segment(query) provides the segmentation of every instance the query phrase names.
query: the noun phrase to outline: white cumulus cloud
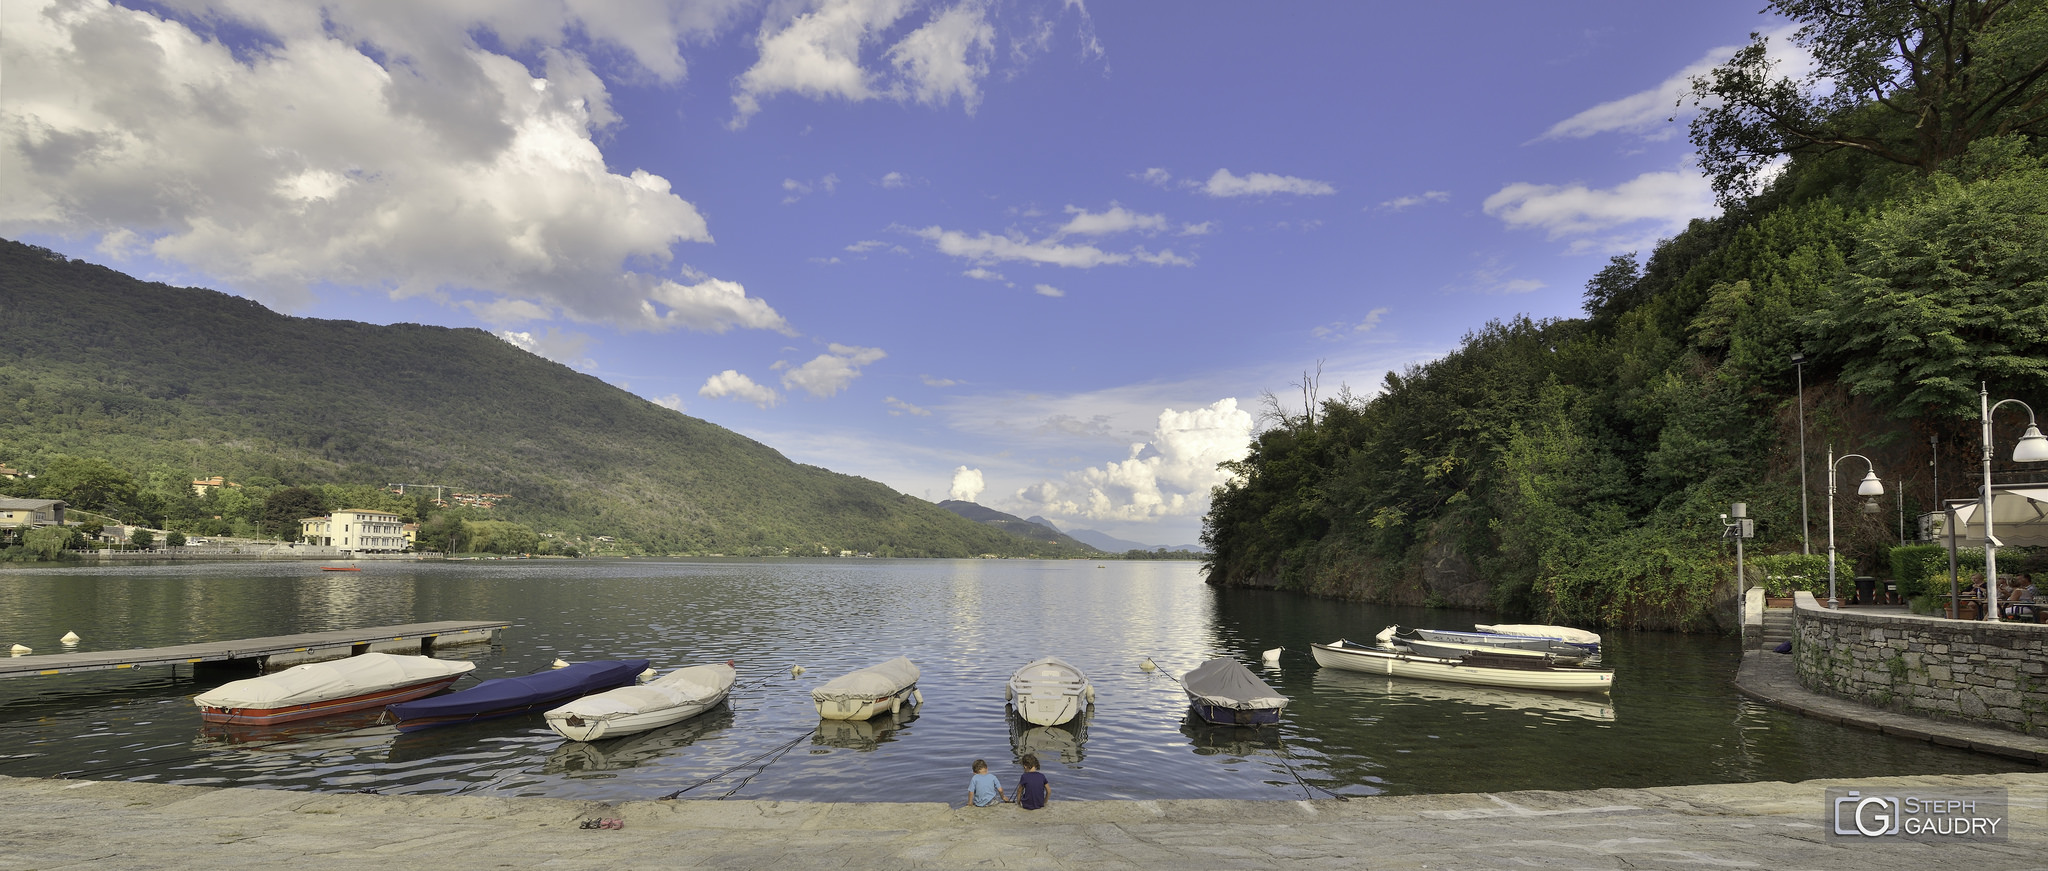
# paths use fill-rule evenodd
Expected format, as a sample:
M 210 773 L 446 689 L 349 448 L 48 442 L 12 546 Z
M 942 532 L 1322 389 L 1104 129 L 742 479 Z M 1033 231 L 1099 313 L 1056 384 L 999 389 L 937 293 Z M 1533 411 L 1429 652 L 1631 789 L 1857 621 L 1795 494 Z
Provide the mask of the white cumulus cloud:
M 648 276 L 621 269 L 626 262 L 668 263 L 679 243 L 712 240 L 705 218 L 658 174 L 609 169 L 595 138 L 618 120 L 603 82 L 583 55 L 557 47 L 573 33 L 615 45 L 645 70 L 672 81 L 683 76 L 680 42 L 716 27 L 724 18 L 662 7 L 551 2 L 413 6 L 401 22 L 372 7 L 295 0 L 209 5 L 204 12 L 266 37 L 264 50 L 241 56 L 179 22 L 97 0 L 21 0 L 0 5 L 7 58 L 6 96 L 0 105 L 0 233 L 104 234 L 111 251 L 141 251 L 212 275 L 228 287 L 289 310 L 309 304 L 313 285 L 337 284 L 440 299 L 452 292 L 480 293 L 516 304 L 478 303 L 481 313 L 555 313 L 585 322 L 639 323 Z M 495 32 L 503 43 L 535 46 L 542 73 L 475 44 L 478 32 Z
M 764 409 L 779 404 L 781 397 L 774 389 L 757 383 L 747 376 L 729 368 L 711 377 L 699 388 L 698 395 L 713 399 L 729 397 L 753 403 Z
M 680 394 L 668 394 L 670 395 L 649 399 L 655 404 L 679 412 L 685 411 L 684 401 Z
M 1249 446 L 1253 417 L 1237 407 L 1236 399 L 1223 399 L 1207 407 L 1184 411 L 1163 409 L 1148 440 L 1131 444 L 1126 459 L 1071 473 L 1058 481 L 1043 481 L 1016 491 L 1015 498 L 1041 513 L 1109 522 L 1132 521 L 1198 514 L 1207 510 L 1209 489 L 1224 482 L 1228 476 L 1217 464 L 1243 458 Z
M 1109 235 L 1133 231 L 1151 233 L 1159 232 L 1169 225 L 1164 215 L 1132 212 L 1113 202 L 1107 212 L 1093 213 L 1084 208 L 1068 205 L 1064 211 L 1074 217 L 1053 232 L 1053 239 L 1071 235 Z
M 974 502 L 985 488 L 985 484 L 981 470 L 962 465 L 955 469 L 949 494 L 949 498 L 960 501 Z
M 885 398 L 885 405 L 890 408 L 889 415 L 898 416 L 905 414 L 916 416 L 927 417 L 931 415 L 930 411 L 906 401 L 891 396 Z
M 1065 297 L 1065 292 L 1056 287 L 1046 284 L 1041 283 L 1034 286 L 1034 292 L 1040 295 L 1055 298 Z
M 1404 196 L 1382 202 L 1378 205 L 1382 210 L 1393 211 L 1402 211 L 1422 204 L 1446 201 L 1450 195 L 1445 191 L 1427 191 L 1421 194 Z
M 1282 175 L 1254 172 L 1240 177 L 1220 167 L 1199 189 L 1211 197 L 1263 196 L 1281 194 L 1312 196 L 1335 194 L 1336 189 L 1326 182 Z
M 756 38 L 759 59 L 735 80 L 733 129 L 744 127 L 766 99 L 786 92 L 813 99 L 841 99 L 851 102 L 884 99 L 943 106 L 957 97 L 967 112 L 973 113 L 981 100 L 980 83 L 988 74 L 995 36 L 984 0 L 968 0 L 937 11 L 927 23 L 909 32 L 880 53 L 893 72 L 865 66 L 864 49 L 887 42 L 889 32 L 918 5 L 914 0 L 812 0 L 803 4 L 773 4 Z
M 788 335 L 796 334 L 784 318 L 765 302 L 747 295 L 743 286 L 737 282 L 706 278 L 695 285 L 686 285 L 670 280 L 661 280 L 648 292 L 641 308 L 640 317 L 625 325 L 648 329 L 686 328 L 701 332 L 722 333 L 734 327 L 771 330 Z
M 860 375 L 863 367 L 887 357 L 882 349 L 835 344 L 828 345 L 828 352 L 785 372 L 781 382 L 787 389 L 800 389 L 818 398 L 827 398 L 843 390 Z

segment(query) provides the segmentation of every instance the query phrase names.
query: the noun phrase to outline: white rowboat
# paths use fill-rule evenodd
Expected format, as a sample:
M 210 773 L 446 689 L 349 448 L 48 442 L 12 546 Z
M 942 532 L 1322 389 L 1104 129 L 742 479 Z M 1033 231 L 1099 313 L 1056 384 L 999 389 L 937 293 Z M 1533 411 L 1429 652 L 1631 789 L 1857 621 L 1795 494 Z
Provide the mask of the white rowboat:
M 1057 657 L 1046 657 L 1027 664 L 1013 674 L 1006 687 L 1006 700 L 1021 719 L 1033 725 L 1052 726 L 1068 722 L 1093 705 L 1096 691 L 1084 673 Z
M 881 664 L 852 672 L 833 679 L 811 693 L 820 717 L 829 720 L 865 720 L 883 713 L 894 713 L 905 707 L 921 704 L 921 695 L 915 687 L 921 672 L 908 658 L 898 657 Z
M 1370 673 L 1480 685 L 1545 690 L 1606 692 L 1612 688 L 1613 671 L 1551 665 L 1479 652 L 1457 659 L 1429 657 L 1355 645 L 1340 640 L 1329 644 L 1312 644 L 1314 658 L 1320 666 Z
M 543 713 L 549 728 L 571 741 L 590 741 L 642 732 L 676 723 L 703 713 L 725 700 L 737 676 L 732 664 L 721 663 L 680 668 L 643 685 L 621 687 L 582 697 Z

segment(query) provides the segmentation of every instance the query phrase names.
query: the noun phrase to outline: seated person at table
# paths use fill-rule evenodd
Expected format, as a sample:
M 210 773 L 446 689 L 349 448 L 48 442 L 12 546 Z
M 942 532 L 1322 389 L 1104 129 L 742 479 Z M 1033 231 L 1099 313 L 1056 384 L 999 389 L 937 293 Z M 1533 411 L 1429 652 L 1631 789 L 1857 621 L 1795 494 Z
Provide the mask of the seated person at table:
M 2033 618 L 2035 612 L 2036 604 L 2030 575 L 2022 575 L 2016 587 L 2009 593 L 2008 600 L 2011 604 L 2003 608 L 2004 614 L 2009 617 Z

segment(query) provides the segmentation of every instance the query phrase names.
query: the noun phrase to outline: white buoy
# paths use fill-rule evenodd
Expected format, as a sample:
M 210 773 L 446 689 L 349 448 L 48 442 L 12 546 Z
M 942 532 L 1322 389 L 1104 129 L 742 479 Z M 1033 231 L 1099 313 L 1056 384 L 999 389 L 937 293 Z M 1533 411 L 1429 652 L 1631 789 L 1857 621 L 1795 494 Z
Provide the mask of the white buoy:
M 1284 648 L 1275 648 L 1264 651 L 1262 657 L 1264 664 L 1269 665 L 1277 665 Z
M 653 679 L 658 676 L 658 671 L 651 666 L 637 677 L 640 683 L 645 683 Z
M 790 673 L 793 678 L 800 676 L 805 670 L 803 666 L 799 665 L 793 665 L 790 670 Z
M 32 648 L 16 643 L 10 649 L 11 654 L 17 656 L 24 655 L 32 652 Z
M 556 669 L 566 668 L 570 663 L 564 660 L 558 658 L 551 664 L 551 668 Z
M 1146 657 L 1140 662 L 1139 666 L 1142 671 L 1149 673 L 1155 671 L 1157 667 L 1150 657 Z
M 78 643 L 82 639 L 74 632 L 68 632 L 59 639 L 64 644 L 70 645 Z

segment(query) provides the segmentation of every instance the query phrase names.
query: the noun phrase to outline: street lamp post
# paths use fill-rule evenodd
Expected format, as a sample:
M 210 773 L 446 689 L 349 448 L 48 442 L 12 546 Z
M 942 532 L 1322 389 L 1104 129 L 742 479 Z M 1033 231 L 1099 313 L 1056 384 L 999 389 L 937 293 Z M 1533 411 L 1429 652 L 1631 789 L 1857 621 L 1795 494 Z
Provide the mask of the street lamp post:
M 1803 386 L 1803 364 L 1806 360 L 1804 353 L 1794 352 L 1789 359 L 1795 366 L 1797 380 L 1799 448 L 1801 476 L 1802 548 L 1802 555 L 1810 555 L 1810 522 L 1808 518 L 1808 484 L 1804 421 Z
M 2014 462 L 2048 462 L 2048 437 L 2043 437 L 2030 406 L 2018 399 L 2005 399 L 1992 404 L 1988 397 L 1988 383 L 1980 382 L 1980 400 L 1983 453 L 1982 463 L 1983 481 L 1981 508 L 1984 524 L 1988 616 L 1992 619 L 2000 618 L 1997 597 L 1998 577 L 1996 567 L 1996 550 L 2000 545 L 1993 533 L 1993 485 L 1991 473 L 1992 453 L 1992 413 L 2005 403 L 2014 403 L 2027 410 L 2029 422 L 2014 451 Z
M 1834 529 L 1834 497 L 1837 486 L 1837 459 L 1833 456 L 1831 444 L 1828 450 L 1828 552 L 1829 592 L 1828 608 L 1839 609 L 1836 579 L 1836 551 Z M 1857 496 L 1871 498 L 1883 495 L 1883 486 L 1874 469 L 1874 465 L 1866 456 L 1851 454 L 1841 457 L 1843 461 L 1852 457 L 1863 460 L 1866 465 L 1867 473 L 1859 483 Z

